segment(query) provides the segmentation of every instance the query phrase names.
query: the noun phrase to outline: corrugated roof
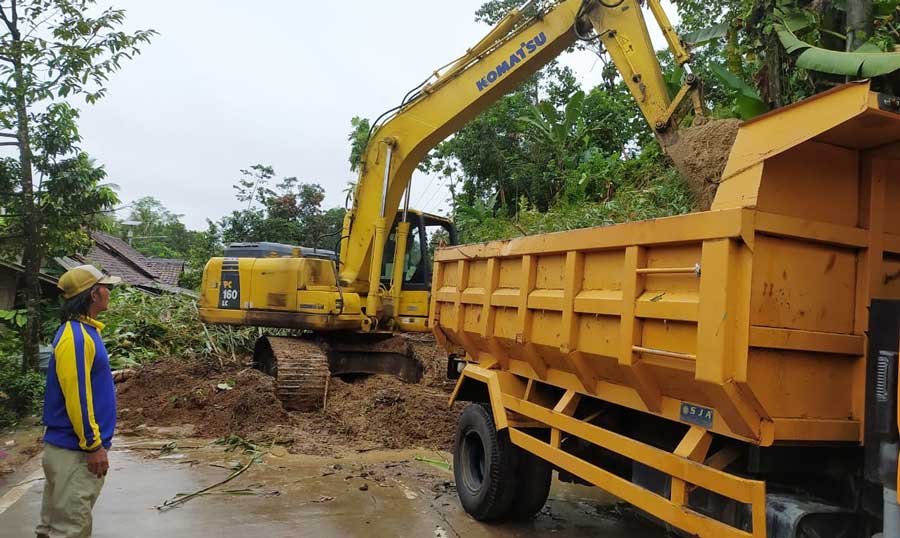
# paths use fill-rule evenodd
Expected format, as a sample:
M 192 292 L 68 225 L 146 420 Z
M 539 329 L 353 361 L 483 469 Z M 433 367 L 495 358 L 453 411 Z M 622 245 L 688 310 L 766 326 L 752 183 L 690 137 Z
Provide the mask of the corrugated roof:
M 23 273 L 25 269 L 24 266 L 18 263 L 7 260 L 0 259 L 0 267 L 5 268 L 17 273 Z M 39 280 L 45 283 L 53 286 L 57 286 L 58 282 L 57 278 L 41 271 L 38 276 Z

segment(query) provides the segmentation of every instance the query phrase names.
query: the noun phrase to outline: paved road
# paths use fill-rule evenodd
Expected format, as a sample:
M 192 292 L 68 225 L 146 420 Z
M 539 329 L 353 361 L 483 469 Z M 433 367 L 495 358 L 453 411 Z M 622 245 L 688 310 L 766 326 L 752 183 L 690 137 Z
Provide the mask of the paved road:
M 160 460 L 155 451 L 142 451 L 131 441 L 133 448 L 112 451 L 110 476 L 95 510 L 94 538 L 130 537 L 141 538 L 212 536 L 223 538 L 254 536 L 277 537 L 353 537 L 520 538 L 544 536 L 551 532 L 555 537 L 660 538 L 664 532 L 626 515 L 620 515 L 609 499 L 596 490 L 556 483 L 547 506 L 534 521 L 515 525 L 484 525 L 469 518 L 460 507 L 451 483 L 453 475 L 426 463 L 415 461 L 415 452 L 368 453 L 355 460 L 316 458 L 281 454 L 268 456 L 213 495 L 199 497 L 177 508 L 161 512 L 156 507 L 176 494 L 192 492 L 223 479 L 231 472 L 214 465 L 231 465 L 248 458 L 216 449 L 185 450 Z M 34 460 L 0 488 L 0 528 L 3 536 L 31 536 L 40 506 L 42 482 L 38 461 Z

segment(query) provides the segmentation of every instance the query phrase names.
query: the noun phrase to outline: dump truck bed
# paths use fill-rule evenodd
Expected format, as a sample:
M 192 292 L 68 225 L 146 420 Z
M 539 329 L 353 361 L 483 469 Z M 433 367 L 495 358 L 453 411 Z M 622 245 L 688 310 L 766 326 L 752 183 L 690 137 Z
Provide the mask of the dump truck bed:
M 783 441 L 861 441 L 864 400 L 864 356 L 868 301 L 873 297 L 900 298 L 900 212 L 886 209 L 900 206 L 900 153 L 892 146 L 866 151 L 900 138 L 900 119 L 877 108 L 877 96 L 859 84 L 743 126 L 712 212 L 443 249 L 436 256 L 433 327 L 446 340 L 461 347 L 476 362 L 677 421 L 701 425 L 715 432 L 765 445 Z M 780 148 L 764 148 L 771 123 L 800 126 L 799 112 L 814 116 L 818 106 L 830 108 L 833 127 L 807 137 L 794 128 Z M 836 110 L 834 98 L 850 101 Z M 878 130 L 878 136 L 863 136 L 867 128 Z M 745 155 L 761 157 L 752 163 Z
M 819 458 L 844 457 L 828 447 L 859 447 L 866 442 L 867 371 L 866 362 L 870 304 L 873 299 L 900 299 L 900 125 L 897 100 L 870 91 L 868 82 L 848 85 L 742 125 L 710 212 L 442 249 L 436 255 L 430 322 L 440 342 L 467 361 L 453 398 L 489 401 L 497 430 L 508 430 L 512 443 L 698 537 L 762 537 L 786 513 L 766 505 L 784 506 L 782 498 L 767 496 L 766 475 L 756 463 L 748 464 L 741 447 L 806 447 Z M 726 521 L 692 505 L 692 487 L 747 508 L 746 521 Z M 578 453 L 592 446 L 635 465 L 626 475 Z M 848 477 L 861 475 L 862 459 L 842 462 Z M 624 424 L 604 419 L 605 413 L 626 418 Z M 740 461 L 743 471 L 726 471 Z M 581 443 L 566 448 L 565 439 Z

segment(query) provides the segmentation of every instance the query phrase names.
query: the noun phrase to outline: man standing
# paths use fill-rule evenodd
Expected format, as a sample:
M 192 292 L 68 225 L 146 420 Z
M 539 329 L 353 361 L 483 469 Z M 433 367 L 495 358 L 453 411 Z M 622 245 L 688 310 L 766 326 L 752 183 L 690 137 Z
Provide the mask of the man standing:
M 120 278 L 107 276 L 90 264 L 72 268 L 61 276 L 58 285 L 63 292 L 62 323 L 53 341 L 53 353 L 48 369 L 43 418 L 46 427 L 43 466 L 45 478 L 40 524 L 36 528 L 37 538 L 90 538 L 92 530 L 92 509 L 98 497 L 109 467 L 107 455 L 116 424 L 115 390 L 107 352 L 100 335 L 104 325 L 96 319 L 100 313 L 108 309 L 111 286 L 120 282 Z

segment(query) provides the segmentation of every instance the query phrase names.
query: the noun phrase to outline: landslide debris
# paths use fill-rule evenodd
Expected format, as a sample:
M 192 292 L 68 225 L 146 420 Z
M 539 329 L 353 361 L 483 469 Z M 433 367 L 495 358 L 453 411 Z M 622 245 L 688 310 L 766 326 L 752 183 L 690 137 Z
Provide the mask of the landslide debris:
M 307 413 L 285 411 L 276 395 L 274 379 L 246 366 L 221 365 L 213 359 L 197 358 L 168 358 L 138 369 L 124 382 L 118 385 L 119 418 L 122 429 L 146 436 L 169 436 L 174 428 L 186 435 L 214 438 L 235 434 L 247 439 L 284 444 L 294 453 L 329 456 L 376 449 L 422 448 L 444 450 L 451 449 L 457 420 L 464 404 L 456 404 L 452 409 L 447 404 L 452 383 L 446 380 L 446 354 L 435 345 L 432 338 L 418 336 L 411 341 L 414 352 L 425 368 L 425 375 L 419 384 L 407 384 L 391 376 L 362 376 L 330 379 L 326 409 Z
M 698 209 L 702 211 L 708 210 L 712 204 L 740 124 L 740 119 L 712 119 L 700 124 L 679 130 L 676 141 L 666 147 L 666 152 L 688 183 L 697 200 Z
M 187 432 L 204 437 L 216 437 L 233 433 L 243 436 L 253 435 L 273 426 L 290 422 L 290 417 L 275 397 L 275 380 L 253 369 L 235 365 L 221 366 L 215 359 L 194 357 L 184 359 L 172 357 L 136 369 L 126 381 L 117 385 L 117 406 L 122 429 L 134 429 L 142 426 L 157 427 L 182 427 Z

